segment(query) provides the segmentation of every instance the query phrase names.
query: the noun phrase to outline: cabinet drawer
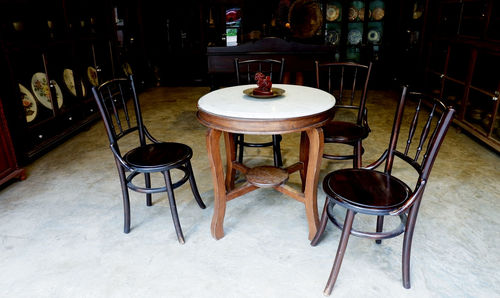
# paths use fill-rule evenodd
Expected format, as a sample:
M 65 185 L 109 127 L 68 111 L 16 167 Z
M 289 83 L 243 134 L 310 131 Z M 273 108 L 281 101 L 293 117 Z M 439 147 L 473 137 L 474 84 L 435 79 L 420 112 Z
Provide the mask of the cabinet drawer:
M 54 135 L 54 130 L 47 127 L 45 128 L 41 128 L 33 129 L 30 134 L 30 137 L 28 147 L 33 148 L 51 139 Z

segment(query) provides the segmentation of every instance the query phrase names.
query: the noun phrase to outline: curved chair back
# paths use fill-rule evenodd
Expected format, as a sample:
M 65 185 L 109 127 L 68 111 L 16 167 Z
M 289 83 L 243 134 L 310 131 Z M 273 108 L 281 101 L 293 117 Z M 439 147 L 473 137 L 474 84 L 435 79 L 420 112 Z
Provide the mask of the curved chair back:
M 270 76 L 272 83 L 282 83 L 283 77 L 285 61 L 283 57 L 281 60 L 267 59 L 261 59 L 241 60 L 238 58 L 234 58 L 237 85 L 248 84 L 256 84 L 255 77 L 256 72 L 260 72 L 267 76 Z M 281 135 L 272 135 L 272 141 L 262 143 L 246 142 L 243 134 L 235 134 L 236 154 L 238 162 L 242 163 L 243 161 L 244 147 L 273 147 L 273 153 L 274 165 L 277 167 L 281 167 L 283 163 L 281 155 L 280 143 L 282 139 Z
M 375 168 L 385 160 L 385 165 L 384 172 L 390 175 L 393 168 L 395 157 L 397 157 L 408 164 L 418 172 L 418 178 L 414 192 L 414 194 L 419 194 L 399 208 L 395 214 L 403 212 L 421 198 L 438 152 L 453 118 L 455 111 L 452 107 L 448 107 L 439 99 L 431 95 L 419 92 L 410 92 L 407 95 L 407 88 L 405 88 L 397 108 L 389 145 L 380 159 L 366 168 Z M 403 126 L 407 132 L 404 144 L 398 148 L 398 141 Z M 409 111 L 405 114 L 405 106 L 410 106 L 410 101 L 413 102 L 413 111 Z
M 333 154 L 326 150 L 322 157 L 333 160 L 344 160 L 353 159 L 353 168 L 358 168 L 362 166 L 362 156 L 364 149 L 362 145 L 362 141 L 369 136 L 370 130 L 368 124 L 366 104 L 368 85 L 371 73 L 372 63 L 366 65 L 350 62 L 319 63 L 317 60 L 315 63 L 316 75 L 316 87 L 323 90 L 327 91 L 335 96 L 336 100 L 333 120 L 323 127 L 325 143 L 329 143 L 344 144 L 353 146 L 353 154 Z
M 315 61 L 316 77 L 316 87 L 323 90 L 327 91 L 335 96 L 336 100 L 335 110 L 342 108 L 355 109 L 357 112 L 356 124 L 360 125 L 367 125 L 367 118 L 366 102 L 368 87 L 372 66 L 371 62 L 367 65 L 350 62 L 319 63 L 318 61 Z
M 118 140 L 132 132 L 137 131 L 139 135 L 139 139 L 141 146 L 145 145 L 146 141 L 145 137 L 147 133 L 142 120 L 141 111 L 139 102 L 134 83 L 132 74 L 129 78 L 119 78 L 110 80 L 92 89 L 95 98 L 105 126 L 110 143 L 114 148 L 118 150 Z M 132 100 L 132 105 L 129 104 Z
M 235 71 L 236 75 L 237 85 L 246 84 L 251 84 L 255 83 L 254 77 L 255 73 L 260 72 L 271 78 L 272 83 L 282 83 L 285 63 L 284 58 L 280 60 L 268 59 L 262 59 L 240 60 L 239 58 L 235 58 Z

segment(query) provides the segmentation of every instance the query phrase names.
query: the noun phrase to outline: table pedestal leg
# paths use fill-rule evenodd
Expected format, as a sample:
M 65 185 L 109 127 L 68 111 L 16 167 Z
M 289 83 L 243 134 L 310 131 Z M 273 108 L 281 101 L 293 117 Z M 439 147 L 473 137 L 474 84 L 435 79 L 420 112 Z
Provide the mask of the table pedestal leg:
M 235 148 L 234 135 L 230 133 L 226 132 L 224 132 L 226 159 L 227 166 L 226 167 L 226 190 L 229 191 L 233 190 L 235 185 L 235 177 L 236 171 L 233 166 L 233 161 L 237 160 L 236 159 L 236 153 Z
M 225 177 L 221 158 L 220 145 L 221 131 L 209 128 L 207 132 L 207 148 L 214 186 L 214 212 L 211 225 L 211 234 L 216 240 L 221 239 L 224 235 L 223 224 L 228 196 L 228 191 L 234 188 L 234 177 L 235 171 L 231 162 L 235 160 L 234 147 L 234 141 L 230 133 L 224 133 L 225 137 L 226 156 L 227 162 L 226 177 Z M 317 188 L 324 144 L 323 130 L 320 128 L 311 128 L 302 133 L 301 139 L 300 160 L 304 165 L 301 172 L 303 195 L 309 230 L 309 240 L 313 239 L 317 231 L 319 224 L 319 219 L 317 205 Z M 235 198 L 234 193 L 231 198 Z
M 302 184 L 302 188 L 301 189 L 303 193 L 305 189 L 308 163 L 309 153 L 309 140 L 305 131 L 302 131 L 301 134 L 300 145 L 300 149 L 299 160 L 303 163 L 303 167 L 300 171 L 300 176 Z
M 324 144 L 324 137 L 322 127 L 318 128 L 307 129 L 301 138 L 301 143 L 300 158 L 303 163 L 304 161 L 305 175 L 305 183 L 303 184 L 305 209 L 309 227 L 309 240 L 313 239 L 317 231 L 319 225 L 319 221 L 317 203 L 317 188 Z
M 209 128 L 206 135 L 208 156 L 212 174 L 214 186 L 214 213 L 211 225 L 211 231 L 212 237 L 218 240 L 224 236 L 223 223 L 225 214 L 227 197 L 226 199 L 226 191 L 224 175 L 220 151 L 220 143 L 221 131 Z

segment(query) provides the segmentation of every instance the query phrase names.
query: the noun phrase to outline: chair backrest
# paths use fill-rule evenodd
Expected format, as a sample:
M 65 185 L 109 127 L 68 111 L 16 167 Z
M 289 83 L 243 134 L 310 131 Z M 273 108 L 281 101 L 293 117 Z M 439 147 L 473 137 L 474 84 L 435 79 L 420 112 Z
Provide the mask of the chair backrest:
M 395 157 L 397 157 L 408 164 L 418 172 L 418 179 L 415 186 L 413 199 L 398 210 L 403 211 L 414 203 L 415 200 L 420 200 L 439 150 L 450 125 L 452 122 L 455 111 L 452 107 L 445 106 L 441 100 L 431 95 L 417 92 L 407 92 L 407 87 L 404 87 L 395 115 L 389 146 L 380 159 L 367 168 L 373 168 L 379 166 L 385 159 L 385 165 L 384 172 L 390 174 L 393 168 Z M 406 140 L 403 144 L 397 149 L 398 140 L 402 131 L 406 132 L 400 136 Z M 409 108 L 410 104 L 414 106 L 413 110 L 405 112 L 405 106 Z
M 143 124 L 139 102 L 134 83 L 132 74 L 129 78 L 121 78 L 113 79 L 104 83 L 97 87 L 93 87 L 92 90 L 105 126 L 108 137 L 113 150 L 119 152 L 118 145 L 118 140 L 131 133 L 137 131 L 139 135 L 139 139 L 141 146 L 146 144 L 145 136 L 147 133 Z
M 316 79 L 316 87 L 326 91 L 334 95 L 336 99 L 336 109 L 345 108 L 357 110 L 357 114 L 356 121 L 358 125 L 368 124 L 366 122 L 367 111 L 366 108 L 366 102 L 368 87 L 372 66 L 371 62 L 367 65 L 350 62 L 344 62 L 322 63 L 315 61 Z
M 281 60 L 267 59 L 263 59 L 241 60 L 238 58 L 234 58 L 235 67 L 235 71 L 237 83 L 238 85 L 245 84 L 251 84 L 256 83 L 254 77 L 256 72 L 260 72 L 266 75 L 271 77 L 272 83 L 282 83 L 284 70 L 285 61 L 283 57 Z

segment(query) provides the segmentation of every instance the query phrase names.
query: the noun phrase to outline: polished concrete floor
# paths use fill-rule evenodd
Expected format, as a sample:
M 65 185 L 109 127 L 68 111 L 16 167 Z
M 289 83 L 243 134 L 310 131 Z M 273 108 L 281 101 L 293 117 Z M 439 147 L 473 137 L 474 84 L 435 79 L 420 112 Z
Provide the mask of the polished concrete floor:
M 271 189 L 260 189 L 228 203 L 225 222 L 225 237 L 217 241 L 210 236 L 210 226 L 213 209 L 213 187 L 205 145 L 205 128 L 197 122 L 195 114 L 197 98 L 209 91 L 207 87 L 163 87 L 149 90 L 141 94 L 145 120 L 151 132 L 159 139 L 186 143 L 194 149 L 193 165 L 200 192 L 207 206 L 205 210 L 198 208 L 187 184 L 176 190 L 178 209 L 186 240 L 185 246 L 177 242 L 165 194 L 154 196 L 154 206 L 146 207 L 143 195 L 131 193 L 132 231 L 124 235 L 121 195 L 118 178 L 103 126 L 100 122 L 64 143 L 26 167 L 28 178 L 3 188 L 0 192 L 0 297 L 320 297 L 331 269 L 341 231 L 329 224 L 322 242 L 315 248 L 309 245 L 304 205 Z M 351 237 L 337 283 L 332 295 L 340 297 L 500 297 L 500 157 L 453 127 L 444 143 L 427 187 L 416 227 L 412 252 L 411 289 L 403 289 L 401 279 L 401 237 L 387 240 L 380 245 L 366 239 Z M 381 153 L 388 140 L 397 94 L 388 91 L 369 94 L 369 120 L 373 131 L 365 143 L 365 162 L 374 161 Z M 299 134 L 284 135 L 283 150 L 286 165 L 298 160 Z M 248 164 L 272 163 L 269 149 L 248 149 L 245 156 Z M 329 171 L 351 165 L 343 162 L 323 161 L 320 179 Z M 354 225 L 374 227 L 372 219 L 359 216 Z M 322 208 L 324 195 L 320 188 L 317 205 Z M 291 183 L 298 183 L 298 177 L 292 176 Z M 388 226 L 398 223 L 388 219 Z

